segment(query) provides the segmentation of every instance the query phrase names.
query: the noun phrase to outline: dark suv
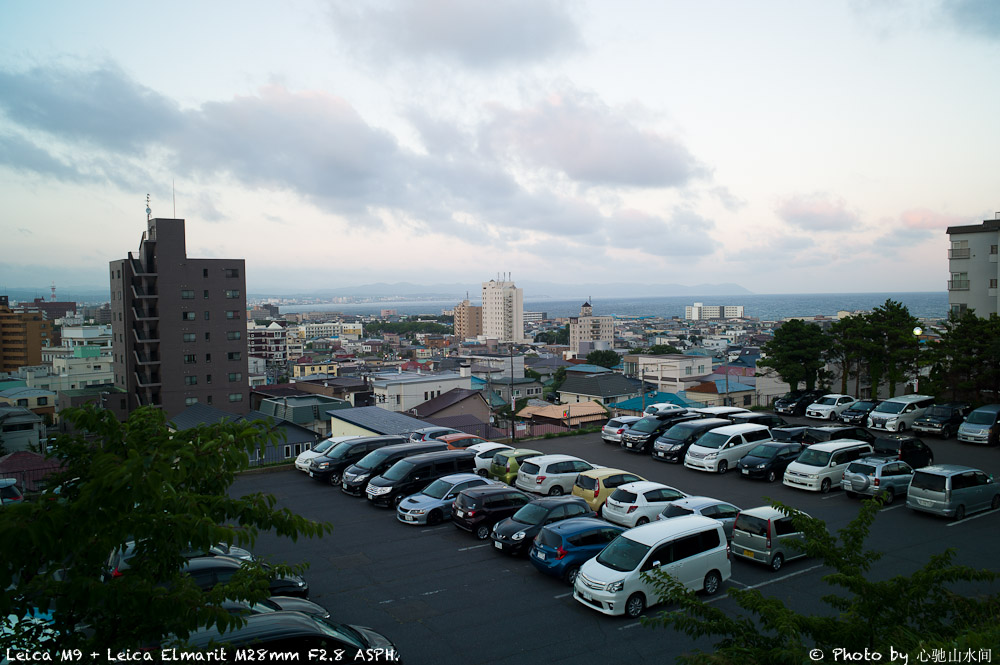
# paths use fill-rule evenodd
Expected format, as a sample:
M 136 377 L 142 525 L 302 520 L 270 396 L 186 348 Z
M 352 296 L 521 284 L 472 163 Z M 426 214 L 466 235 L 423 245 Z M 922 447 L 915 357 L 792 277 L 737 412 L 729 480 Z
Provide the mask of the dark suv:
M 365 491 L 370 479 L 383 473 L 403 458 L 423 453 L 447 450 L 447 444 L 434 440 L 396 444 L 381 447 L 369 453 L 343 471 L 341 487 L 343 492 L 353 496 L 365 496 Z
M 876 439 L 873 444 L 874 452 L 868 457 L 876 457 L 886 459 L 897 459 L 905 462 L 914 469 L 932 465 L 934 461 L 933 451 L 920 439 L 911 435 L 887 435 Z
M 864 426 L 870 413 L 877 407 L 881 400 L 872 399 L 860 400 L 852 404 L 840 414 L 840 420 L 845 424 L 857 425 Z
M 389 445 L 404 443 L 407 439 L 400 436 L 379 436 L 352 439 L 339 442 L 328 449 L 320 456 L 312 458 L 309 462 L 308 472 L 311 477 L 321 482 L 327 482 L 335 487 L 341 485 L 343 471 L 374 450 Z
M 678 412 L 660 416 L 656 415 L 647 416 L 632 424 L 621 436 L 620 446 L 624 450 L 635 452 L 646 453 L 650 452 L 654 441 L 675 424 L 682 422 L 699 419 L 700 415 L 683 412 Z
M 805 391 L 793 391 L 774 401 L 774 411 L 778 414 L 796 416 L 804 416 L 806 409 L 819 398 L 826 394 L 826 391 L 812 390 Z
M 912 428 L 915 432 L 937 435 L 945 439 L 950 438 L 962 423 L 969 412 L 970 404 L 956 402 L 952 403 L 938 404 L 928 407 L 922 416 L 913 421 Z
M 577 517 L 597 517 L 583 498 L 574 496 L 562 496 L 537 499 L 522 507 L 510 517 L 498 522 L 492 530 L 492 538 L 495 550 L 516 555 L 527 553 L 534 538 L 544 526 L 566 519 Z
M 533 497 L 517 489 L 503 485 L 491 485 L 467 489 L 461 492 L 452 504 L 452 519 L 454 526 L 473 533 L 481 540 L 489 538 L 493 526 L 499 521 L 512 515 L 523 506 L 531 502 Z
M 808 428 L 803 434 L 801 442 L 807 446 L 812 444 L 844 439 L 848 439 L 860 441 L 868 443 L 873 443 L 876 437 L 862 427 L 839 425 L 829 425 Z

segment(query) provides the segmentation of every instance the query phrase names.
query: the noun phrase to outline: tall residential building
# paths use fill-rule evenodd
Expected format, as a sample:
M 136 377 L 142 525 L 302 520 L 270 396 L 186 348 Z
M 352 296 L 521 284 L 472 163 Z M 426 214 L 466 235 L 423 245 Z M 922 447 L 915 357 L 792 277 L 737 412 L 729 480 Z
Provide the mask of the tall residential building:
M 693 306 L 685 306 L 685 319 L 692 320 L 744 318 L 744 306 L 736 306 L 732 305 L 728 306 L 706 306 L 701 303 L 696 302 Z
M 569 345 L 572 352 L 579 356 L 585 356 L 589 353 L 596 350 L 612 350 L 614 340 L 614 319 L 610 316 L 593 316 L 592 307 L 588 301 L 582 304 L 579 317 L 569 317 Z
M 479 306 L 475 306 L 471 305 L 469 300 L 465 299 L 454 308 L 454 329 L 456 337 L 460 340 L 463 340 L 476 337 L 483 334 L 483 308 Z
M 126 392 L 128 411 L 147 405 L 161 407 L 170 418 L 196 403 L 210 404 L 230 412 L 249 412 L 249 397 L 246 322 L 245 261 L 241 259 L 190 259 L 186 255 L 184 219 L 150 219 L 136 254 L 110 263 L 113 352 L 115 384 Z
M 492 280 L 482 283 L 482 307 L 483 335 L 490 338 L 495 338 L 501 342 L 522 342 L 524 337 L 523 302 L 523 289 L 517 288 L 513 282 Z
M 20 311 L 10 308 L 8 296 L 0 296 L 0 372 L 11 372 L 22 366 L 39 365 L 42 361 L 42 348 L 50 344 L 52 337 L 52 325 L 40 311 Z
M 284 327 L 275 321 L 265 325 L 249 321 L 247 325 L 248 343 L 248 352 L 250 356 L 260 358 L 265 360 L 267 368 L 279 370 L 284 374 L 287 370 L 287 333 Z
M 958 316 L 971 308 L 977 316 L 984 317 L 1000 312 L 1000 291 L 997 286 L 1000 275 L 1000 264 L 998 250 L 1000 243 L 1000 211 L 994 220 L 985 220 L 979 225 L 954 226 L 947 228 L 950 244 L 948 257 L 950 278 L 947 285 L 950 311 Z

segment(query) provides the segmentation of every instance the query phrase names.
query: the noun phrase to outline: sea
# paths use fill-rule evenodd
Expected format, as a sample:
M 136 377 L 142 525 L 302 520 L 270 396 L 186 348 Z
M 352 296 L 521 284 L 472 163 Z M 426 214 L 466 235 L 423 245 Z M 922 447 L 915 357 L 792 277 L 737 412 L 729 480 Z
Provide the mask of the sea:
M 763 320 L 779 320 L 795 317 L 822 315 L 834 316 L 839 311 L 869 311 L 891 300 L 902 303 L 913 316 L 922 319 L 945 318 L 948 312 L 948 292 L 905 292 L 898 293 L 761 294 L 726 296 L 676 296 L 632 298 L 628 297 L 613 297 L 591 298 L 593 314 L 599 316 L 614 315 L 630 317 L 684 317 L 686 307 L 698 302 L 708 305 L 743 305 L 745 317 Z M 353 303 L 287 305 L 280 307 L 281 313 L 318 312 L 337 312 L 354 315 L 377 315 L 384 310 L 394 310 L 401 315 L 415 315 L 422 314 L 439 315 L 445 310 L 453 308 L 461 299 L 443 300 L 408 300 Z M 584 299 L 535 299 L 525 295 L 524 311 L 544 312 L 547 318 L 558 318 L 578 315 Z

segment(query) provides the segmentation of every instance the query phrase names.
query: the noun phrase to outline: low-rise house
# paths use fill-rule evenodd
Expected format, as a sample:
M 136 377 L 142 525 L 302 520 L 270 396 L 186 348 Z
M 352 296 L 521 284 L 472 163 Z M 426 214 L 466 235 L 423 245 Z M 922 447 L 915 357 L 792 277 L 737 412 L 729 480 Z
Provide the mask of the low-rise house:
M 733 406 L 748 407 L 754 405 L 755 391 L 754 386 L 738 382 L 736 376 L 704 382 L 688 389 L 684 392 L 684 396 L 688 399 L 701 402 L 703 406 Z
M 386 410 L 377 406 L 368 406 L 337 410 L 328 412 L 330 436 L 355 436 L 400 435 L 407 434 L 427 426 L 426 422 L 405 414 Z
M 1 404 L 0 409 L 0 443 L 5 451 L 9 453 L 32 449 L 39 450 L 41 442 L 46 439 L 46 426 L 42 417 L 28 409 L 24 407 Z
M 260 402 L 259 411 L 263 414 L 279 420 L 285 420 L 309 429 L 322 437 L 330 436 L 328 413 L 335 410 L 352 408 L 350 403 L 344 400 L 313 394 L 296 396 L 264 399 Z
M 409 410 L 409 414 L 419 418 L 425 419 L 464 415 L 470 415 L 483 423 L 489 422 L 491 411 L 489 403 L 482 392 L 474 389 L 454 388 L 419 405 Z
M 643 385 L 639 381 L 608 371 L 596 374 L 583 374 L 576 372 L 567 371 L 565 380 L 559 390 L 559 401 L 563 404 L 595 401 L 604 404 L 621 401 L 641 394 Z

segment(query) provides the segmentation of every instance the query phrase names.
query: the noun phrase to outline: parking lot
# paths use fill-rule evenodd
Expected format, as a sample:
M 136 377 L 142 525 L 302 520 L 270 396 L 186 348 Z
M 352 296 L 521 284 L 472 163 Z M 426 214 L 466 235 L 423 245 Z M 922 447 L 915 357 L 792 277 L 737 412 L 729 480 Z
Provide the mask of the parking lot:
M 258 554 L 276 561 L 310 564 L 305 576 L 311 588 L 310 598 L 329 609 L 335 620 L 370 626 L 392 638 L 407 663 L 444 664 L 554 662 L 585 659 L 589 662 L 640 658 L 655 662 L 673 662 L 675 656 L 695 648 L 711 649 L 711 641 L 698 642 L 669 630 L 642 628 L 635 619 L 606 617 L 573 600 L 570 586 L 538 573 L 526 559 L 517 559 L 495 552 L 489 541 L 481 541 L 447 523 L 433 527 L 406 526 L 396 520 L 394 511 L 374 508 L 364 499 L 350 497 L 295 470 L 243 475 L 232 488 L 234 494 L 262 491 L 275 495 L 279 505 L 306 517 L 333 523 L 333 533 L 321 539 L 295 542 L 264 534 L 253 549 Z M 714 475 L 654 461 L 647 455 L 632 454 L 601 441 L 599 433 L 527 442 L 523 445 L 547 453 L 569 453 L 600 465 L 621 468 L 692 494 L 714 496 L 747 509 L 777 499 L 825 521 L 832 531 L 844 526 L 857 512 L 859 503 L 837 490 L 825 495 L 740 478 L 737 473 Z M 872 576 L 883 577 L 914 571 L 932 555 L 951 547 L 957 549 L 956 563 L 999 570 L 995 553 L 1000 547 L 999 512 L 977 513 L 957 522 L 911 511 L 900 500 L 881 511 L 867 545 L 885 554 L 873 567 Z M 819 598 L 830 590 L 820 580 L 827 571 L 815 560 L 801 559 L 789 563 L 778 572 L 734 558 L 731 579 L 711 602 L 726 610 L 737 608 L 723 593 L 727 587 L 758 588 L 765 594 L 778 597 L 800 612 L 821 612 Z M 925 437 L 939 463 L 968 464 L 995 475 L 1000 471 L 1000 450 Z

